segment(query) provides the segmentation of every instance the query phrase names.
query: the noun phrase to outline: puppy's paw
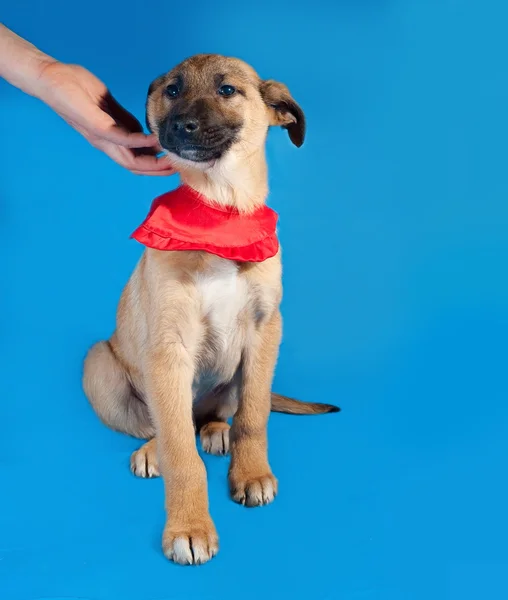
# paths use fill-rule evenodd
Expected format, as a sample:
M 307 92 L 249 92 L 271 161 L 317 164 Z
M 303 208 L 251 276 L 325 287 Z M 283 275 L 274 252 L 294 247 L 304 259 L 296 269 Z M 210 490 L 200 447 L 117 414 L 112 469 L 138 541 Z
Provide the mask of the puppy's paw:
M 138 477 L 149 478 L 158 477 L 160 474 L 157 454 L 156 441 L 154 437 L 153 439 L 146 443 L 131 455 L 130 466 L 132 473 Z
M 239 503 L 248 507 L 255 507 L 271 503 L 277 495 L 278 485 L 277 479 L 270 473 L 257 477 L 249 477 L 244 479 L 236 477 L 230 473 L 229 480 L 231 496 L 234 501 Z
M 202 564 L 210 560 L 218 553 L 218 537 L 213 523 L 210 521 L 209 523 L 192 525 L 185 527 L 179 527 L 170 523 L 166 527 L 163 538 L 163 550 L 166 557 L 176 563 L 183 565 L 195 565 Z
M 204 451 L 211 454 L 224 456 L 229 453 L 229 433 L 230 427 L 227 423 L 214 421 L 208 423 L 201 428 L 200 435 L 201 444 Z

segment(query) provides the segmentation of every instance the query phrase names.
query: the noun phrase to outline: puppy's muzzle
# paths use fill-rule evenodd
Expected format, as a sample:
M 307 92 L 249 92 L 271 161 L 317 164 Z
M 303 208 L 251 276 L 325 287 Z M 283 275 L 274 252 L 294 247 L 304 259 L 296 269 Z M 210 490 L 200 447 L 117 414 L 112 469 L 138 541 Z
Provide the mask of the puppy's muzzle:
M 185 114 L 169 115 L 159 126 L 159 139 L 161 146 L 169 152 L 187 160 L 195 162 L 206 162 L 221 158 L 236 140 L 236 136 L 241 126 L 240 124 L 235 124 L 205 115 L 199 115 L 189 113 Z

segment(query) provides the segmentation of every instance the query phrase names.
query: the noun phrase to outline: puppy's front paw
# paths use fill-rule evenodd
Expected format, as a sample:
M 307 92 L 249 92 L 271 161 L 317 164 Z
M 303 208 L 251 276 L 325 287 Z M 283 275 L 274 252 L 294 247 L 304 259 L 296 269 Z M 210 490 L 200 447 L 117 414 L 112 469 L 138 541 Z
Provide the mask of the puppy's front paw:
M 271 503 L 277 495 L 278 485 L 277 479 L 270 472 L 264 475 L 256 477 L 241 478 L 235 477 L 234 473 L 230 473 L 229 478 L 230 490 L 233 500 L 248 507 L 252 507 L 259 506 Z
M 218 551 L 218 538 L 214 525 L 211 521 L 203 524 L 199 523 L 184 527 L 180 527 L 175 524 L 168 523 L 165 529 L 163 539 L 163 550 L 166 557 L 175 562 L 182 565 L 195 565 L 202 564 L 208 561 L 216 555 Z

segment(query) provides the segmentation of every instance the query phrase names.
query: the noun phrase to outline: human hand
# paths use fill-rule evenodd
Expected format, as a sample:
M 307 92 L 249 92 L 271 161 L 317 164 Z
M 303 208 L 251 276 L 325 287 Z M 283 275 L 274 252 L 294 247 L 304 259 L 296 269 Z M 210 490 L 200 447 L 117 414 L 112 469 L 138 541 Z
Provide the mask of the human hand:
M 135 174 L 146 175 L 170 175 L 175 172 L 167 157 L 156 157 L 161 150 L 155 135 L 145 135 L 139 121 L 113 98 L 104 84 L 88 70 L 80 66 L 61 63 L 57 61 L 50 61 L 42 67 L 34 93 L 88 140 L 95 147 L 103 151 L 112 159 Z

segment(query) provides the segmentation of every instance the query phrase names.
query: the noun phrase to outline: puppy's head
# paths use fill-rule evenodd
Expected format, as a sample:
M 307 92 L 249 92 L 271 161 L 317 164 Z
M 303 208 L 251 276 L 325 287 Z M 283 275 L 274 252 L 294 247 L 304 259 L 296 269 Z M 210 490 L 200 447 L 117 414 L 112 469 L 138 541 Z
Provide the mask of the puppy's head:
M 161 145 L 171 156 L 173 160 L 201 169 L 209 167 L 234 152 L 240 157 L 248 155 L 263 147 L 269 126 L 278 125 L 287 129 L 291 140 L 298 147 L 303 144 L 305 133 L 305 119 L 302 111 L 283 84 L 272 81 L 262 81 L 253 69 L 241 60 L 215 55 L 198 55 L 187 59 L 168 73 L 157 78 L 150 86 L 146 106 L 146 119 L 149 130 L 157 135 Z

